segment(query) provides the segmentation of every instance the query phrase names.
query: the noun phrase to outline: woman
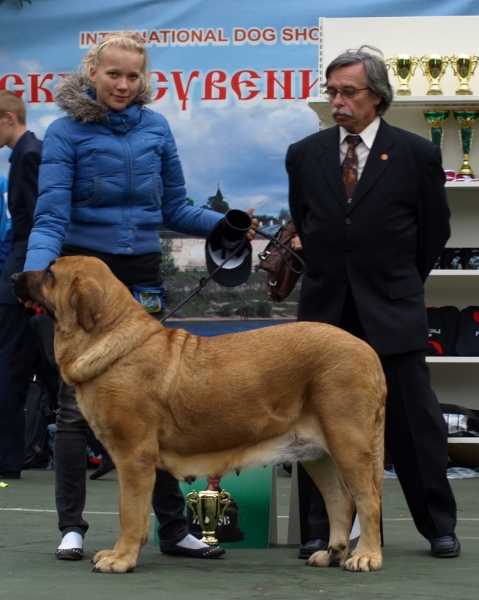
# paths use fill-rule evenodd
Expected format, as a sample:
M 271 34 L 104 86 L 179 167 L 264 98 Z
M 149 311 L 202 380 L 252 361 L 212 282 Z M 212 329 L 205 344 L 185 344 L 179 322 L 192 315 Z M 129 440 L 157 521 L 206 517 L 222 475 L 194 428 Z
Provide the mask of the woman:
M 94 255 L 107 263 L 115 275 L 129 287 L 137 285 L 160 286 L 161 248 L 157 228 L 162 223 L 175 231 L 204 236 L 222 218 L 221 214 L 191 206 L 187 202 L 183 175 L 174 140 L 165 117 L 144 107 L 150 100 L 147 50 L 140 34 L 127 31 L 109 34 L 85 55 L 82 72 L 68 76 L 58 85 L 56 102 L 68 114 L 50 124 L 45 136 L 39 184 L 39 197 L 24 270 L 43 269 L 59 255 Z M 56 475 L 56 502 L 63 539 L 55 555 L 60 559 L 81 559 L 83 555 L 83 538 L 89 525 L 82 517 L 85 500 L 86 456 L 86 423 L 78 410 L 74 389 L 61 382 L 55 451 Z M 160 549 L 163 553 L 202 558 L 213 558 L 225 553 L 223 548 L 211 548 L 188 533 L 183 513 L 184 500 L 177 481 L 165 472 L 158 471 L 153 497 L 153 508 L 159 520 Z

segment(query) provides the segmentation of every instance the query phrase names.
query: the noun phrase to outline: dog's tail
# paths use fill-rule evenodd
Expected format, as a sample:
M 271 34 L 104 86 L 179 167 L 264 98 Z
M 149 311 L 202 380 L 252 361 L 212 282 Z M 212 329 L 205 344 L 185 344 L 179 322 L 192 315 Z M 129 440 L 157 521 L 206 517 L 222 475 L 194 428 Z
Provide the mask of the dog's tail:
M 384 375 L 381 367 L 378 373 L 378 380 L 377 385 L 379 400 L 376 412 L 375 421 L 375 429 L 376 435 L 374 436 L 373 449 L 373 471 L 374 483 L 379 495 L 381 494 L 384 480 L 384 450 L 385 428 L 385 412 L 387 389 Z

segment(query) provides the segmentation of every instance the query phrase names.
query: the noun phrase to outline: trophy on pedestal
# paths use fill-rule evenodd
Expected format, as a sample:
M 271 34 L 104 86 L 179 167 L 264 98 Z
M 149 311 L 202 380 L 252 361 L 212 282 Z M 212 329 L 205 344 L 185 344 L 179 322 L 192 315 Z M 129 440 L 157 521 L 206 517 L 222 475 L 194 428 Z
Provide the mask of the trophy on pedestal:
M 428 56 L 423 56 L 419 59 L 422 69 L 428 80 L 430 85 L 426 95 L 442 95 L 442 90 L 439 84 L 440 80 L 444 74 L 449 61 L 448 57 L 436 54 L 432 54 Z
M 424 115 L 427 122 L 431 125 L 430 136 L 432 142 L 441 148 L 444 135 L 443 125 L 449 116 L 450 110 L 437 111 L 429 110 L 424 110 Z
M 219 522 L 223 517 L 226 509 L 230 503 L 231 499 L 231 495 L 224 490 L 218 491 L 205 490 L 200 492 L 193 491 L 186 495 L 187 506 L 192 510 L 194 516 L 198 521 L 202 531 L 202 536 L 201 541 L 212 546 L 218 545 L 218 541 L 215 537 L 215 531 Z
M 450 56 L 450 64 L 453 69 L 454 73 L 458 78 L 460 83 L 459 89 L 455 93 L 458 95 L 470 95 L 473 93 L 469 86 L 469 81 L 474 73 L 479 57 L 475 55 L 463 54 Z
M 390 57 L 384 61 L 387 68 L 392 68 L 394 73 L 398 77 L 400 84 L 396 92 L 397 95 L 411 95 L 411 91 L 409 87 L 409 82 L 411 77 L 414 73 L 418 64 L 419 60 L 417 57 L 405 54 L 402 54 Z
M 463 154 L 463 160 L 461 168 L 458 173 L 460 175 L 466 175 L 470 177 L 474 176 L 469 163 L 469 156 L 473 135 L 472 125 L 476 122 L 479 116 L 479 111 L 467 110 L 454 110 L 453 113 L 456 120 L 461 126 L 459 132 L 461 147 Z

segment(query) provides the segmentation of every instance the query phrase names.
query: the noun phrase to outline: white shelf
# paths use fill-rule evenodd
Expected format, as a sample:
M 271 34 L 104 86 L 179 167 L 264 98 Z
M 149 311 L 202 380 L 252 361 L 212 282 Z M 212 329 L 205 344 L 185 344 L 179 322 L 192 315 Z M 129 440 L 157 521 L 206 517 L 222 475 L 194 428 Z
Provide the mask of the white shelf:
M 452 181 L 450 182 L 446 182 L 445 187 L 447 191 L 447 189 L 458 190 L 474 190 L 479 189 L 479 181 Z
M 464 364 L 479 363 L 479 357 L 471 356 L 473 357 L 461 356 L 426 356 L 426 362 L 430 363 L 453 364 L 451 363 L 460 364 Z
M 458 270 L 450 269 L 433 269 L 428 276 L 436 276 L 469 277 L 475 277 L 479 276 L 479 270 L 469 269 L 456 269 Z
M 448 444 L 478 444 L 479 442 L 479 438 L 477 437 L 467 437 L 462 438 L 460 437 L 448 437 Z

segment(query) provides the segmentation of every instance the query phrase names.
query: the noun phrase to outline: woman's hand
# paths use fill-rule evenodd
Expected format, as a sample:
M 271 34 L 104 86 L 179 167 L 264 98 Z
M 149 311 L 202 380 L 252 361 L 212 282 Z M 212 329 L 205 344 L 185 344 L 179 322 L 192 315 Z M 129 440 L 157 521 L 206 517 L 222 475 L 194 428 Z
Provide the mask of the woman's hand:
M 253 217 L 252 216 L 254 212 L 254 208 L 249 208 L 246 212 L 251 218 L 251 223 L 252 227 L 249 230 L 246 235 L 246 239 L 249 241 L 253 240 L 256 234 L 256 230 L 259 226 L 259 220 Z
M 28 300 L 24 302 L 19 298 L 17 296 L 17 300 L 21 303 L 24 304 L 25 307 L 28 308 L 35 310 L 38 308 L 42 307 L 41 306 L 37 301 L 32 300 Z

